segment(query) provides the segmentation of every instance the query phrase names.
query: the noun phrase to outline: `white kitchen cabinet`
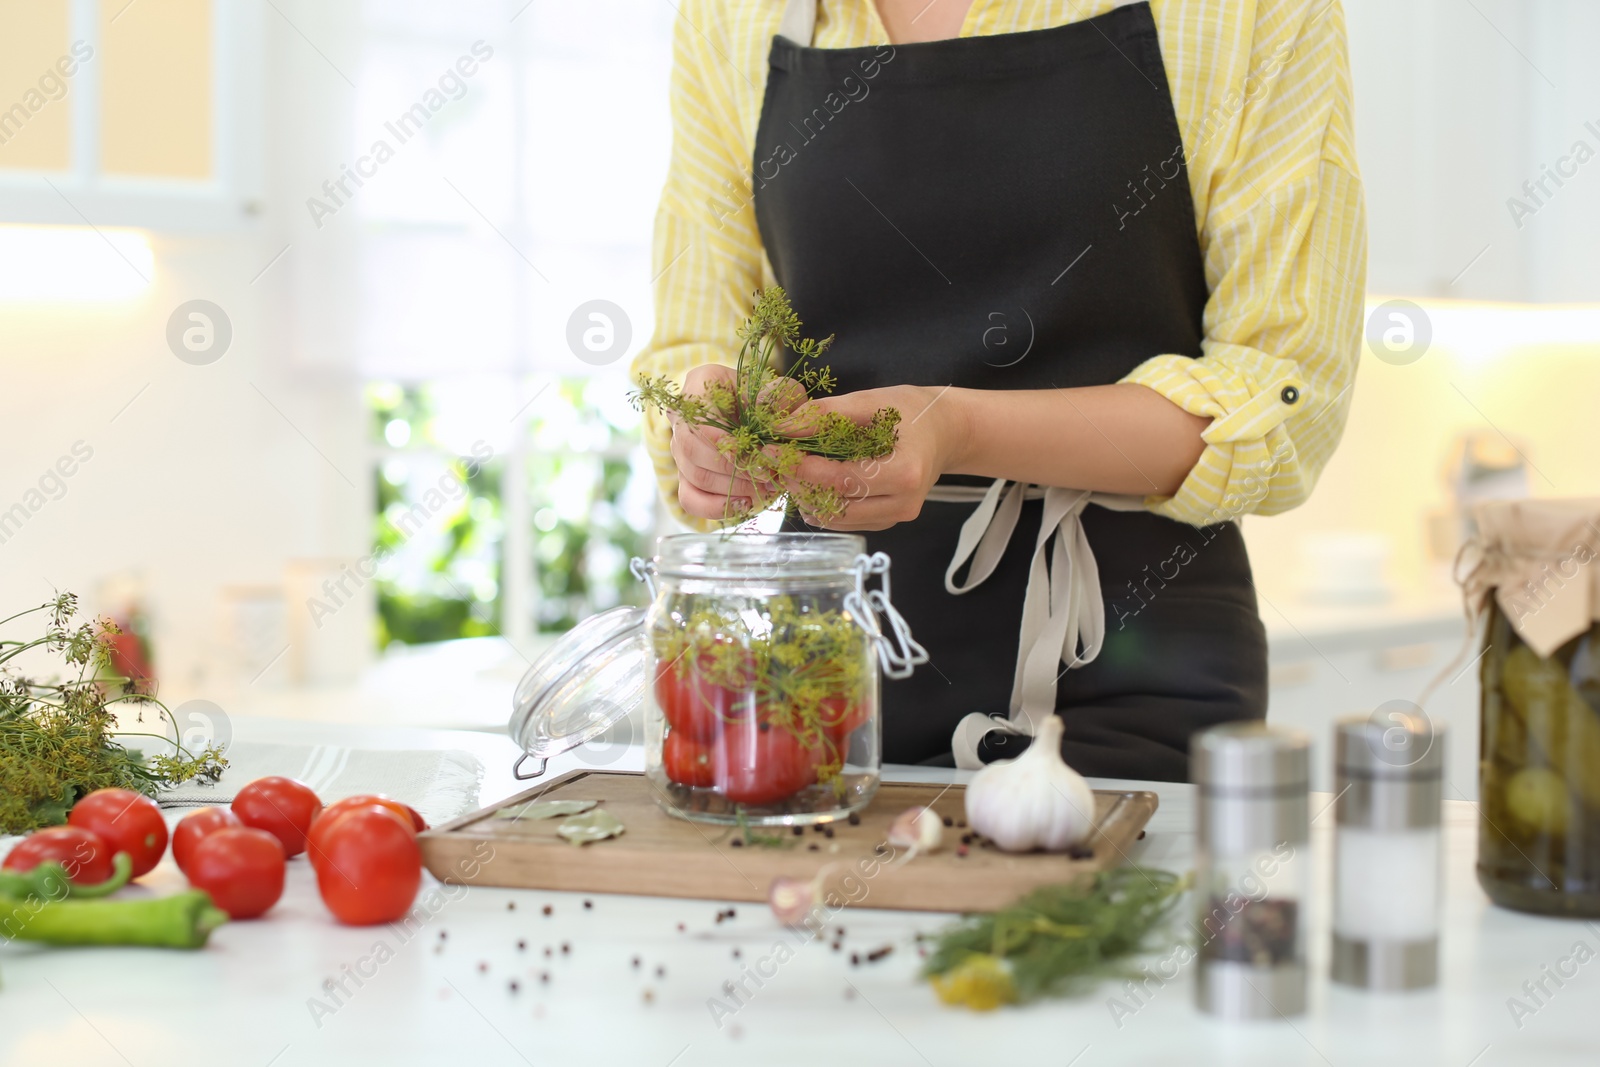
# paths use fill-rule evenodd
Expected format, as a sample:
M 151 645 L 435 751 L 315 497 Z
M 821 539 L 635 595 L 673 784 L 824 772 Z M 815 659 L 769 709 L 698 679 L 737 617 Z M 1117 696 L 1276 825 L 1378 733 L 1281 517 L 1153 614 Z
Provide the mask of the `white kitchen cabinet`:
M 207 233 L 251 226 L 262 210 L 264 13 L 262 5 L 201 0 L 146 0 L 138 5 L 118 0 L 41 0 L 0 12 L 0 191 L 0 224 L 129 226 L 176 232 Z
M 1300 624 L 1273 627 L 1269 611 L 1269 722 L 1306 731 L 1313 741 L 1312 789 L 1331 790 L 1333 781 L 1333 722 L 1348 715 L 1370 715 L 1392 701 L 1416 701 L 1429 682 L 1460 653 L 1466 621 L 1458 612 L 1391 622 L 1364 621 L 1348 626 Z M 1447 676 L 1422 707 L 1433 724 L 1444 727 L 1446 799 L 1477 799 L 1479 690 L 1476 665 L 1468 665 L 1475 648 Z
M 1370 231 L 1369 291 L 1389 295 L 1548 302 L 1600 301 L 1600 67 L 1589 54 L 1600 35 L 1600 5 L 1587 0 L 1405 0 L 1344 0 L 1355 94 L 1357 147 L 1368 203 Z

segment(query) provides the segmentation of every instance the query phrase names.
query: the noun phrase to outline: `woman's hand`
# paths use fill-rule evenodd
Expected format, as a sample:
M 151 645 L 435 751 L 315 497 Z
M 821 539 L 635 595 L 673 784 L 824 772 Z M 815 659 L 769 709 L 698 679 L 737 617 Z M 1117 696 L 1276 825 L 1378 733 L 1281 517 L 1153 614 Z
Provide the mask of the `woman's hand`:
M 698 518 L 721 519 L 730 514 L 741 514 L 751 509 L 752 504 L 771 499 L 776 495 L 772 487 L 756 487 L 746 476 L 735 477 L 731 460 L 718 451 L 718 442 L 728 435 L 708 426 L 694 426 L 684 422 L 674 413 L 672 419 L 671 452 L 679 473 L 678 499 L 686 514 Z M 726 365 L 706 364 L 690 369 L 684 380 L 684 394 L 703 394 L 709 381 L 723 381 L 731 388 L 734 382 L 734 370 Z
M 885 457 L 849 463 L 807 455 L 792 476 L 798 480 L 834 488 L 847 503 L 843 514 L 822 526 L 838 531 L 879 530 L 917 518 L 932 484 L 956 465 L 965 442 L 962 416 L 955 399 L 960 390 L 911 386 L 898 386 L 820 398 L 798 408 L 790 421 L 792 435 L 803 436 L 817 415 L 834 411 L 865 425 L 880 408 L 893 407 L 902 413 L 895 452 Z

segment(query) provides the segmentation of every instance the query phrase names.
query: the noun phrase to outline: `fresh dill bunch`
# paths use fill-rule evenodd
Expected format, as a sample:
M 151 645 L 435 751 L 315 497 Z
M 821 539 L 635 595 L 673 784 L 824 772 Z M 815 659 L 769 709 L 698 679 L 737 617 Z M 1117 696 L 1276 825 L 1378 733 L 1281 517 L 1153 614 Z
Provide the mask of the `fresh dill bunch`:
M 148 759 L 113 738 L 117 723 L 111 706 L 123 702 L 138 706 L 140 723 L 148 706 L 173 727 L 173 739 L 181 736 L 171 712 L 147 690 L 149 683 L 112 674 L 110 639 L 121 631 L 107 618 L 72 626 L 78 598 L 63 592 L 48 602 L 0 621 L 0 625 L 39 612 L 48 612 L 44 635 L 25 640 L 0 640 L 0 833 L 19 834 L 63 822 L 75 801 L 98 788 L 123 787 L 148 795 L 192 778 L 214 783 L 227 763 L 219 746 L 194 752 L 158 733 L 121 732 L 117 736 L 151 736 L 173 745 L 175 751 Z M 9 662 L 36 647 L 57 654 L 66 666 L 66 681 L 42 682 L 23 677 Z
M 787 489 L 789 506 L 825 523 L 843 514 L 848 502 L 836 489 L 795 479 L 794 474 L 806 454 L 841 461 L 859 461 L 887 456 L 895 450 L 900 413 L 894 408 L 880 409 L 864 426 L 835 411 L 797 424 L 793 414 L 805 401 L 831 392 L 838 383 L 827 366 L 814 362 L 828 350 L 834 338 L 810 339 L 800 337 L 802 324 L 781 287 L 775 286 L 756 293 L 751 315 L 738 330 L 741 346 L 734 369 L 734 383 L 710 382 L 702 396 L 687 396 L 670 378 L 641 376 L 630 398 L 637 408 L 673 413 L 688 424 L 715 428 L 726 434 L 718 449 L 733 462 L 734 477 L 746 476 L 756 483 L 782 483 Z M 730 505 L 723 522 L 733 524 L 744 522 L 773 502 L 757 499 L 747 511 L 735 512 Z M 782 363 L 782 353 L 790 354 L 787 366 Z
M 1064 884 L 1041 887 L 997 912 L 969 915 L 931 938 L 933 947 L 922 971 L 944 1001 L 981 1010 L 1081 991 L 1101 979 L 1122 975 L 1121 960 L 1152 949 L 1152 935 L 1181 898 L 1190 883 L 1187 877 L 1159 870 L 1125 867 L 1095 873 Z

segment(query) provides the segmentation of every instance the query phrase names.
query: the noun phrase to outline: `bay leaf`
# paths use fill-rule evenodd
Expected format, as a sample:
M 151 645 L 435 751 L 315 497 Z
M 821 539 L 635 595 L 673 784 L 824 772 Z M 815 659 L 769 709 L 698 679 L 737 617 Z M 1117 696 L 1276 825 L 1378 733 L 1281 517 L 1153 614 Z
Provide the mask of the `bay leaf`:
M 622 822 L 606 810 L 598 808 L 586 813 L 573 816 L 559 826 L 557 833 L 575 846 L 579 846 L 617 836 L 623 833 L 625 828 Z
M 498 810 L 492 818 L 507 820 L 539 820 L 581 814 L 595 808 L 599 802 L 595 800 L 536 800 L 511 806 Z

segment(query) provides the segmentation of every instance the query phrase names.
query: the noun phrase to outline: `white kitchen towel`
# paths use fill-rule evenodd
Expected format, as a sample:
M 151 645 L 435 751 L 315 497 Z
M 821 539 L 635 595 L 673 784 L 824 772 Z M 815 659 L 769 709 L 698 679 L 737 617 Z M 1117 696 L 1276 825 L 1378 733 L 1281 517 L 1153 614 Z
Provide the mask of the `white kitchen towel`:
M 482 763 L 468 752 L 456 750 L 372 750 L 333 745 L 296 745 L 237 741 L 225 751 L 229 765 L 215 785 L 185 783 L 158 795 L 162 807 L 226 806 L 244 785 L 262 776 L 279 775 L 298 779 L 313 789 L 325 804 L 357 793 L 384 793 L 416 808 L 431 825 L 439 825 L 475 808 L 484 771 Z

